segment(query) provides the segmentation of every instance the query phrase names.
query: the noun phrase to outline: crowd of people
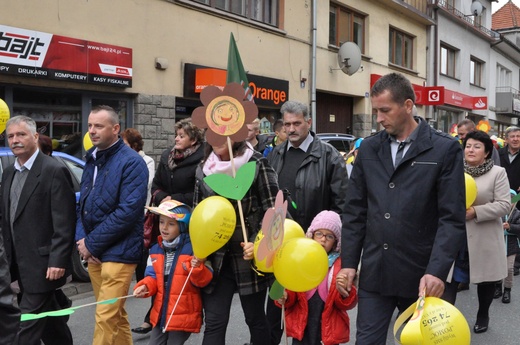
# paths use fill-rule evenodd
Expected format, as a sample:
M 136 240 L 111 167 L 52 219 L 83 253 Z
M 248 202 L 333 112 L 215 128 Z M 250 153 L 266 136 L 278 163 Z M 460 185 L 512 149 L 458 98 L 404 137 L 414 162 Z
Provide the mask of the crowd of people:
M 143 152 L 144 141 L 137 129 L 129 128 L 120 133 L 119 115 L 110 106 L 93 107 L 88 119 L 88 131 L 93 147 L 86 152 L 79 204 L 75 207 L 73 186 L 67 169 L 48 157 L 48 141 L 37 133 L 34 119 L 16 115 L 6 123 L 7 140 L 17 160 L 3 172 L 1 190 L 2 229 L 0 243 L 0 344 L 73 344 L 66 316 L 42 318 L 20 322 L 20 314 L 34 314 L 66 308 L 69 301 L 58 293 L 68 274 L 68 262 L 74 245 L 86 261 L 97 302 L 128 295 L 134 271 L 137 280 L 132 293 L 137 297 L 151 297 L 151 305 L 141 325 L 131 329 L 124 299 L 96 305 L 93 345 L 132 344 L 132 333 L 150 334 L 150 344 L 184 344 L 192 333 L 204 330 L 202 345 L 225 345 L 233 295 L 237 292 L 250 336 L 246 344 L 275 345 L 282 341 L 282 320 L 285 316 L 286 334 L 297 344 L 340 344 L 355 338 L 357 344 L 385 344 L 390 323 L 396 310 L 402 312 L 421 296 L 439 297 L 454 304 L 461 284 L 476 284 L 479 305 L 473 332 L 486 332 L 490 324 L 490 305 L 495 297 L 510 304 L 513 275 L 518 273 L 520 213 L 511 201 L 520 188 L 520 127 L 509 127 L 505 134 L 506 147 L 497 149 L 487 132 L 478 131 L 468 118 L 458 123 L 458 139 L 434 129 L 417 114 L 413 85 L 402 74 L 391 73 L 377 80 L 369 93 L 374 114 L 383 130 L 354 143 L 348 165 L 340 153 L 313 133 L 308 106 L 298 101 L 288 101 L 281 106 L 281 118 L 274 123 L 275 135 L 271 142 L 259 133 L 259 119 L 247 124 L 247 138 L 220 145 L 205 142 L 204 132 L 188 118 L 175 123 L 175 142 L 156 162 Z M 279 189 L 288 203 L 287 215 L 303 227 L 307 236 L 320 244 L 328 255 L 328 271 L 322 282 L 308 292 L 285 291 L 276 301 L 266 296 L 274 281 L 274 274 L 258 272 L 254 264 L 254 242 L 260 230 L 264 213 L 273 206 Z M 241 211 L 245 222 L 238 221 L 228 243 L 203 259 L 194 255 L 189 226 L 193 210 L 205 199 L 217 194 L 203 178 L 217 173 L 233 176 L 246 163 L 255 163 L 254 180 L 240 201 L 229 199 L 238 216 Z M 464 173 L 473 177 L 478 190 L 474 203 L 466 208 Z M 145 209 L 158 216 L 157 232 L 144 236 L 143 228 Z M 357 305 L 356 334 L 351 336 L 348 311 Z M 20 289 L 16 302 L 9 284 L 17 279 Z

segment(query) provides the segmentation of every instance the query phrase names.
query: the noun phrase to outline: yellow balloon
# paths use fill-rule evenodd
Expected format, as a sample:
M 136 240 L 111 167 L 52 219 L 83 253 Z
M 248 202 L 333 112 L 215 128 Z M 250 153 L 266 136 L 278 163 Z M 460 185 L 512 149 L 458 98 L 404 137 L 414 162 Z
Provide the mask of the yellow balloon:
M 236 213 L 230 201 L 220 196 L 210 196 L 199 203 L 194 209 L 191 216 L 189 226 L 189 231 L 193 249 L 195 256 L 199 258 L 205 258 L 222 247 L 231 237 L 235 229 L 236 223 Z
M 265 272 L 272 273 L 274 270 L 274 266 L 268 267 L 266 265 L 266 259 L 260 260 L 257 259 L 258 255 L 258 248 L 261 241 L 264 237 L 263 231 L 259 231 L 255 239 L 254 244 L 254 262 L 257 269 L 263 272 Z
M 434 297 L 426 297 L 422 302 L 419 298 L 419 305 L 414 304 L 403 313 L 398 319 L 394 328 L 394 336 L 397 330 L 401 325 L 398 323 L 404 323 L 413 311 L 413 316 L 403 329 L 401 334 L 399 343 L 403 345 L 410 345 L 414 344 L 431 345 L 435 344 L 446 345 L 450 344 L 457 345 L 469 345 L 471 340 L 471 335 L 468 323 L 461 312 L 454 306 L 444 300 Z
M 0 133 L 4 132 L 6 124 L 10 117 L 10 111 L 8 106 L 1 98 L 0 100 Z
M 302 227 L 295 221 L 291 219 L 286 218 L 284 222 L 284 239 L 283 243 L 290 239 L 302 237 L 305 237 L 305 233 Z
M 477 188 L 476 183 L 473 177 L 466 173 L 464 173 L 465 179 L 465 185 L 466 205 L 466 209 L 468 209 L 473 204 L 476 199 L 477 193 Z
M 291 239 L 302 237 L 300 238 L 306 237 L 303 229 L 298 223 L 293 220 L 289 219 L 285 219 L 284 224 L 284 235 L 282 244 Z M 255 265 L 257 269 L 261 271 L 270 273 L 274 272 L 274 266 L 266 267 L 266 260 L 257 260 L 258 247 L 261 241 L 264 236 L 263 231 L 259 231 L 255 239 L 254 244 L 254 249 Z
M 316 287 L 322 282 L 326 275 L 328 270 L 328 255 L 322 246 L 312 239 L 304 237 L 305 238 L 294 238 L 282 244 L 281 248 L 277 252 L 274 259 L 274 274 L 278 282 L 287 289 L 297 292 L 302 292 L 310 290 Z
M 87 151 L 94 146 L 91 140 L 88 132 L 84 135 L 83 140 L 83 145 L 85 150 Z

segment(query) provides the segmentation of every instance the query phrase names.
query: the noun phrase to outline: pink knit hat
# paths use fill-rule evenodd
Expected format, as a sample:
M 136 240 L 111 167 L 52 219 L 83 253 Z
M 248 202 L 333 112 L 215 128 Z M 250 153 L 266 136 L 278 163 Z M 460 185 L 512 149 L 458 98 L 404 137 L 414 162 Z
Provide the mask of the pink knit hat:
M 337 244 L 334 250 L 339 252 L 341 247 L 341 233 L 342 223 L 340 217 L 336 212 L 332 211 L 325 210 L 316 215 L 307 231 L 306 235 L 308 238 L 312 238 L 315 231 L 320 229 L 324 229 L 332 231 L 335 236 L 337 240 Z

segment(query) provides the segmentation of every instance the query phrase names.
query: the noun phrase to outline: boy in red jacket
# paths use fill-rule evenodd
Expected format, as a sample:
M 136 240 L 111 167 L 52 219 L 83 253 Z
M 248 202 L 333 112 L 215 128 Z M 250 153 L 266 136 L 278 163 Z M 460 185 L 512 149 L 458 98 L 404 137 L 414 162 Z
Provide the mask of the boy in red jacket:
M 161 234 L 158 238 L 158 243 L 151 247 L 144 279 L 138 282 L 134 288 L 134 296 L 140 297 L 156 296 L 153 305 L 150 316 L 150 320 L 153 326 L 151 333 L 149 344 L 159 345 L 174 344 L 183 345 L 192 333 L 199 333 L 202 322 L 202 302 L 199 289 L 209 284 L 212 278 L 212 271 L 200 260 L 193 256 L 193 251 L 188 232 L 189 221 L 191 214 L 191 209 L 186 205 L 174 200 L 169 200 L 162 203 L 157 207 L 146 207 L 152 212 L 160 215 L 159 228 Z M 184 291 L 180 294 L 184 286 Z M 189 282 L 185 284 L 188 278 Z
M 283 299 L 276 301 L 277 305 L 285 304 L 286 331 L 288 336 L 293 337 L 293 345 L 333 345 L 348 342 L 350 335 L 350 323 L 347 311 L 355 307 L 357 303 L 357 292 L 354 286 L 348 295 L 342 296 L 336 289 L 336 279 L 345 279 L 336 276 L 341 267 L 341 261 L 339 255 L 341 240 L 341 220 L 338 214 L 332 211 L 321 211 L 313 220 L 305 236 L 313 239 L 322 245 L 328 254 L 329 262 L 329 271 L 323 281 L 315 288 L 306 292 L 294 292 L 286 290 Z

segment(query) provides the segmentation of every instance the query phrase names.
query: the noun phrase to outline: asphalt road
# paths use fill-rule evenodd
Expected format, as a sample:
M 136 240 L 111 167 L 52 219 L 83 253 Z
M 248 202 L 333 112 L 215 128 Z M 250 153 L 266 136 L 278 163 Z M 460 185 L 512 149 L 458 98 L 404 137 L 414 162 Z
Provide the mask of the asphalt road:
M 491 306 L 490 314 L 491 318 L 489 329 L 485 334 L 472 334 L 471 344 L 478 345 L 515 345 L 520 343 L 520 329 L 519 325 L 520 305 L 520 276 L 516 276 L 514 282 L 516 287 L 513 287 L 511 304 L 503 304 L 500 299 L 494 300 Z M 75 345 L 87 345 L 91 344 L 94 321 L 94 307 L 79 308 L 70 318 L 69 324 L 74 337 Z M 237 297 L 232 304 L 231 319 L 227 334 L 227 344 L 242 345 L 248 341 L 249 337 L 240 306 Z M 476 286 L 472 285 L 470 290 L 458 293 L 456 306 L 465 316 L 471 329 L 474 323 L 478 305 L 476 293 Z M 126 306 L 132 328 L 140 325 L 150 305 L 148 299 L 128 298 Z M 77 290 L 83 292 L 72 296 L 74 307 L 95 301 L 89 289 L 89 284 L 74 284 Z M 356 309 L 348 312 L 351 318 L 351 339 L 350 343 L 354 344 Z M 148 344 L 149 335 L 133 335 L 134 344 L 139 345 Z M 202 334 L 193 334 L 185 345 L 198 345 L 202 343 Z M 393 335 L 389 332 L 387 344 L 394 344 Z

